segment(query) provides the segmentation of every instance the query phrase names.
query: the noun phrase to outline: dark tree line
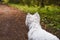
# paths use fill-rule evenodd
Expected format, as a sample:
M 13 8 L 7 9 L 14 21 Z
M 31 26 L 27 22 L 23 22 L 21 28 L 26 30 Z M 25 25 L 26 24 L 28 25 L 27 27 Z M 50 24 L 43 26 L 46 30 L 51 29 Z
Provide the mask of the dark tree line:
M 60 0 L 9 0 L 9 3 L 15 3 L 26 4 L 29 6 L 32 5 L 39 5 L 37 6 L 41 5 L 43 8 L 44 5 L 48 5 L 52 4 L 56 5 L 60 5 Z
M 0 0 L 0 2 L 3 2 L 3 0 Z
M 34 6 L 35 5 L 44 7 L 44 5 L 51 5 L 51 4 L 55 5 L 59 5 L 60 7 L 60 0 L 9 0 L 8 3 L 13 3 L 18 4 L 29 5 L 27 6 L 33 5 Z M 0 0 L 1 3 L 3 0 Z

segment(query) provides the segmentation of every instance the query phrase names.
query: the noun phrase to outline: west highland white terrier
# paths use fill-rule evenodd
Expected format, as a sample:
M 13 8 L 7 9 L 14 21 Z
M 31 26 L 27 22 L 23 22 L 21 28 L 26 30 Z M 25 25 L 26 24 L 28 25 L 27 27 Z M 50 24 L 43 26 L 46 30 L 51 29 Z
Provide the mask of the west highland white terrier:
M 27 14 L 25 23 L 28 27 L 29 29 L 28 36 L 28 40 L 59 40 L 59 38 L 58 38 L 54 35 L 48 32 L 43 29 L 42 28 L 40 24 L 40 17 L 37 11 L 34 15 L 32 15 L 29 13 Z

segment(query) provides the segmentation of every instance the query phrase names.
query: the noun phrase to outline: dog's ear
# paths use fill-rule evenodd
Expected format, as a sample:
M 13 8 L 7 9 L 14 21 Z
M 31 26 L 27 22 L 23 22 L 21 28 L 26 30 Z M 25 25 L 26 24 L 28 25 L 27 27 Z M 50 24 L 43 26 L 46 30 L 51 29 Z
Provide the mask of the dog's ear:
M 32 15 L 29 13 L 27 13 L 27 15 Z
M 40 19 L 40 16 L 38 12 L 37 12 L 33 15 Z
M 33 14 L 27 13 L 27 17 L 31 17 L 32 15 Z
M 40 22 L 40 16 L 37 11 L 34 15 L 35 18 L 36 16 L 37 21 Z
M 29 17 L 30 19 L 30 15 L 32 14 L 28 13 L 27 12 L 25 24 L 27 25 L 28 23 L 27 24 Z

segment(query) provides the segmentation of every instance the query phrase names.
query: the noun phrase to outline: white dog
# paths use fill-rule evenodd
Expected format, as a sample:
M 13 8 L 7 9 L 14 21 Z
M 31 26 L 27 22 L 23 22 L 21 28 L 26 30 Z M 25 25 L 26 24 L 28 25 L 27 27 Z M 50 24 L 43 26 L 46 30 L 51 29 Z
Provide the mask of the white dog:
M 28 40 L 59 40 L 59 38 L 58 38 L 54 35 L 48 32 L 41 28 L 40 22 L 40 18 L 38 13 L 37 12 L 33 15 L 32 15 L 29 13 L 27 14 L 25 23 L 29 28 L 28 36 Z

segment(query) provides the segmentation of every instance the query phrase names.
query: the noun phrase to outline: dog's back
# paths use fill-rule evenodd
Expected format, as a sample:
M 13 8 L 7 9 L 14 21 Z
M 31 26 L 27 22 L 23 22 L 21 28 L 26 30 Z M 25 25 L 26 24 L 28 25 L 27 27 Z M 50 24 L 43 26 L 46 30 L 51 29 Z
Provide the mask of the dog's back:
M 29 14 L 27 15 L 26 20 L 26 24 L 28 25 L 29 29 L 28 36 L 28 40 L 59 40 L 56 36 L 48 32 L 41 28 L 41 26 L 39 22 L 40 22 L 39 14 L 37 13 L 33 15 Z

